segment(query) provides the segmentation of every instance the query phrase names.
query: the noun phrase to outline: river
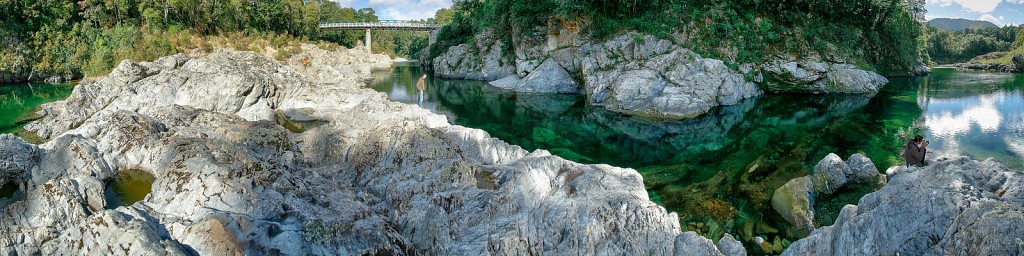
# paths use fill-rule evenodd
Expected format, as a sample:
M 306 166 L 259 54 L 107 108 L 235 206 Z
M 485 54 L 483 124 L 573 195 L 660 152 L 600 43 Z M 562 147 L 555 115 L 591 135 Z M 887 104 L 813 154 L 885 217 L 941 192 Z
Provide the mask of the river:
M 952 69 L 935 69 L 929 77 L 895 78 L 876 95 L 769 95 L 714 109 L 694 120 L 668 121 L 629 117 L 585 104 L 585 99 L 579 95 L 519 94 L 495 88 L 483 82 L 428 78 L 426 91 L 421 97 L 414 85 L 422 72 L 418 66 L 398 66 L 391 72 L 378 72 L 371 88 L 387 94 L 391 100 L 415 104 L 447 116 L 451 123 L 484 130 L 495 137 L 530 150 L 543 149 L 567 159 L 583 163 L 601 163 L 637 169 L 643 176 L 652 199 L 679 214 L 684 229 L 693 230 L 715 239 L 727 231 L 743 241 L 759 235 L 771 242 L 777 238 L 785 244 L 801 237 L 771 207 L 770 198 L 775 189 L 791 179 L 809 174 L 815 164 L 828 153 L 836 153 L 844 159 L 855 153 L 865 153 L 883 173 L 887 167 L 902 164 L 900 153 L 908 138 L 921 133 L 931 142 L 930 154 L 938 158 L 956 155 L 967 155 L 979 159 L 991 157 L 1015 169 L 1024 169 L 1024 75 Z M 830 225 L 843 205 L 856 203 L 861 196 L 876 188 L 872 186 L 852 186 L 826 198 L 817 198 L 816 207 L 816 225 Z
M 801 237 L 771 207 L 770 198 L 774 190 L 792 178 L 808 175 L 816 162 L 829 153 L 836 153 L 845 159 L 856 152 L 866 154 L 883 173 L 887 167 L 901 164 L 900 151 L 908 138 L 920 133 L 931 141 L 930 153 L 939 158 L 965 154 L 980 159 L 991 157 L 1017 170 L 1024 170 L 1024 75 L 953 69 L 935 69 L 929 77 L 895 78 L 876 95 L 769 95 L 714 109 L 702 116 L 690 120 L 668 121 L 629 117 L 585 104 L 585 99 L 579 95 L 521 94 L 501 90 L 479 81 L 452 80 L 428 78 L 426 91 L 421 97 L 414 85 L 422 71 L 416 66 L 397 66 L 390 72 L 376 72 L 372 88 L 385 94 L 393 100 L 421 106 L 448 117 L 451 123 L 484 130 L 495 137 L 529 150 L 544 149 L 570 160 L 585 163 L 601 163 L 637 169 L 644 177 L 651 199 L 678 213 L 684 229 L 693 230 L 717 240 L 726 231 L 746 242 L 759 235 L 769 241 L 781 240 L 784 244 Z M 70 85 L 24 84 L 0 86 L 0 133 L 16 132 L 34 118 L 32 113 L 40 104 L 66 98 L 74 87 Z M 829 197 L 816 199 L 816 225 L 829 225 L 843 205 L 853 203 L 875 188 L 871 186 L 851 186 Z M 0 196 L 6 197 L 11 186 L 0 186 Z

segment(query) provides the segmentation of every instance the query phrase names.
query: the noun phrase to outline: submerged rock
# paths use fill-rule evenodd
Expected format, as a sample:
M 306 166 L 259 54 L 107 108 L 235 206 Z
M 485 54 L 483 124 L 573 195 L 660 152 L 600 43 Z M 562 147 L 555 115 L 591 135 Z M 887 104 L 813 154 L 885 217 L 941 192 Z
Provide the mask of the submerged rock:
M 775 191 L 772 197 L 772 207 L 785 219 L 792 224 L 796 230 L 808 231 L 814 229 L 813 219 L 814 221 L 813 203 L 814 195 L 812 182 L 810 178 L 806 177 L 796 178 L 791 180 Z
M 529 152 L 491 137 L 481 130 L 449 125 L 445 117 L 411 105 L 387 101 L 382 95 L 346 79 L 331 83 L 259 55 L 247 52 L 221 51 L 206 57 L 164 59 L 155 63 L 125 61 L 107 78 L 79 85 L 67 100 L 44 105 L 43 118 L 27 127 L 52 140 L 39 146 L 37 157 L 30 157 L 35 147 L 7 135 L 0 138 L 0 161 L 24 188 L 25 199 L 0 207 L 0 254 L 230 254 L 349 255 L 358 254 L 499 255 L 584 253 L 595 254 L 716 255 L 720 253 L 711 240 L 681 230 L 677 215 L 650 201 L 641 176 L 634 170 L 602 165 L 584 165 L 568 161 L 541 150 Z M 126 169 L 144 170 L 156 177 L 148 197 L 131 205 L 105 210 L 104 183 Z M 291 131 L 276 122 L 280 116 L 296 120 L 318 120 L 322 125 Z M 312 74 L 332 73 L 327 66 Z
M 815 197 L 831 195 L 851 182 L 872 184 L 885 183 L 884 175 L 880 175 L 872 162 L 866 157 L 858 153 L 853 155 L 845 162 L 837 155 L 830 153 L 816 164 L 811 175 L 792 179 L 774 192 L 772 196 L 772 207 L 785 219 L 792 224 L 797 231 L 805 234 L 815 229 L 814 218 L 814 207 Z
M 966 157 L 934 163 L 924 168 L 896 166 L 895 174 L 882 189 L 864 196 L 856 206 L 848 205 L 843 208 L 834 225 L 820 228 L 807 237 L 792 244 L 782 255 L 1019 255 L 1022 251 L 1022 241 L 1024 235 L 1024 175 L 1019 171 L 1010 169 L 992 160 L 976 161 Z

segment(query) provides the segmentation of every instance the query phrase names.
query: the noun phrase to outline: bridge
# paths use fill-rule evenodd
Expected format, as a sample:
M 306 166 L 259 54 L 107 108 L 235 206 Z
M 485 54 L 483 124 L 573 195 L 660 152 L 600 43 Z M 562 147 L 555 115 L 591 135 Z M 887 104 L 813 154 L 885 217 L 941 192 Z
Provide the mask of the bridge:
M 418 31 L 431 31 L 431 35 L 429 38 L 429 44 L 433 44 L 436 39 L 435 32 L 441 28 L 439 24 L 417 21 L 389 20 L 382 20 L 378 21 L 350 21 L 330 22 L 320 23 L 318 27 L 322 30 L 366 30 L 365 43 L 368 52 L 371 52 L 371 30 L 390 30 L 395 31 L 399 30 Z

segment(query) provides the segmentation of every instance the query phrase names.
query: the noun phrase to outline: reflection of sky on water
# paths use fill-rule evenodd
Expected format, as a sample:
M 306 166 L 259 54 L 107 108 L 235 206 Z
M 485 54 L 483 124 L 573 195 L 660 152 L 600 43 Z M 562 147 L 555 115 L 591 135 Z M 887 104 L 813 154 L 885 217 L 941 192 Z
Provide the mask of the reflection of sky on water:
M 1003 119 L 999 110 L 996 106 L 997 101 L 1002 102 L 1003 96 L 1003 92 L 998 95 L 983 95 L 976 98 L 944 100 L 946 99 L 930 100 L 928 107 L 928 113 L 926 113 L 926 126 L 932 135 L 938 137 L 949 137 L 959 135 L 970 131 L 972 127 L 976 126 L 986 133 L 997 132 Z
M 941 74 L 931 81 L 932 88 L 926 88 L 920 92 L 918 101 L 924 109 L 924 129 L 928 138 L 931 142 L 930 149 L 938 158 L 962 155 L 969 155 L 977 159 L 992 157 L 1011 166 L 1020 166 L 1024 165 L 1024 118 L 1024 96 L 1015 81 L 1019 75 L 1000 73 L 981 73 L 960 72 L 945 77 Z

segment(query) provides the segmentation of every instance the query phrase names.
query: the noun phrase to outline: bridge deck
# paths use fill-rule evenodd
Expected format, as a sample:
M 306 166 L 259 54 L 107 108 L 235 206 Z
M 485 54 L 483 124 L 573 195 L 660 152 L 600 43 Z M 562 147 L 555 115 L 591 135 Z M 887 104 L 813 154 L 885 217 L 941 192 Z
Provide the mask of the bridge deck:
M 436 24 L 421 22 L 384 20 L 383 21 L 367 22 L 334 22 L 322 23 L 319 25 L 320 29 L 331 30 L 361 30 L 365 29 L 384 30 L 409 30 L 428 31 L 440 29 L 441 26 Z

